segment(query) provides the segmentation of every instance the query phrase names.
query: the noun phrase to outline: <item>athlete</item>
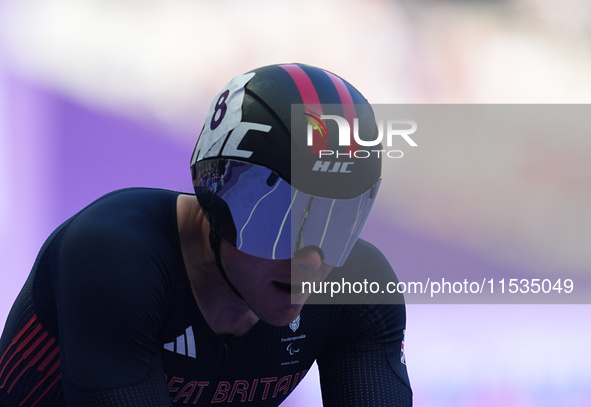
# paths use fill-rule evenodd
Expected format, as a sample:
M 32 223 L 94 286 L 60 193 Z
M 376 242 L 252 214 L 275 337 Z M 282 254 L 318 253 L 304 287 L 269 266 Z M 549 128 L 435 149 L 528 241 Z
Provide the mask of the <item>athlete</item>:
M 372 297 L 349 296 L 332 303 L 317 291 L 303 290 L 307 283 L 348 280 L 397 281 L 387 259 L 372 245 L 358 238 L 380 183 L 380 158 L 358 153 L 364 146 L 328 138 L 327 116 L 358 119 L 359 132 L 374 141 L 377 131 L 371 107 L 352 85 L 330 72 L 306 65 L 288 64 L 259 68 L 231 80 L 212 103 L 190 162 L 195 195 L 163 190 L 139 188 L 114 191 L 84 208 L 53 232 L 40 251 L 32 271 L 10 313 L 0 341 L 0 407 L 105 407 L 110 406 L 153 407 L 221 405 L 278 406 L 299 383 L 315 360 L 318 364 L 324 406 L 411 406 L 412 396 L 404 356 L 405 309 L 402 297 L 390 297 L 387 304 Z

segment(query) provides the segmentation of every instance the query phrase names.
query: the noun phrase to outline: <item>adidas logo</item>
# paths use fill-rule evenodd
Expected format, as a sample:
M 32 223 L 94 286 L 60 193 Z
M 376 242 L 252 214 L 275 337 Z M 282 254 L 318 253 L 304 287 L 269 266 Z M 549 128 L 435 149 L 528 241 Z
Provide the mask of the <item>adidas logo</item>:
M 194 336 L 192 326 L 189 326 L 185 331 L 185 333 L 177 337 L 175 341 L 164 344 L 164 349 L 183 355 L 191 357 L 196 359 L 196 349 Z

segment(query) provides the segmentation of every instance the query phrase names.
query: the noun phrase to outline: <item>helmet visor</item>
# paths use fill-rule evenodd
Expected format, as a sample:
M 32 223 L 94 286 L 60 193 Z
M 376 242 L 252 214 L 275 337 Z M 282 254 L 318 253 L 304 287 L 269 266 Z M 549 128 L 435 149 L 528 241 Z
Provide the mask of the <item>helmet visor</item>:
M 375 200 L 380 180 L 361 195 L 350 199 L 335 199 L 309 195 L 293 187 L 274 172 L 264 167 L 244 162 L 224 159 L 213 159 L 199 162 L 195 165 L 194 184 L 200 203 L 209 214 L 214 230 L 237 249 L 250 255 L 268 259 L 290 259 L 301 249 L 311 247 L 318 248 L 324 258 L 324 262 L 332 266 L 341 266 L 347 258 L 361 231 Z

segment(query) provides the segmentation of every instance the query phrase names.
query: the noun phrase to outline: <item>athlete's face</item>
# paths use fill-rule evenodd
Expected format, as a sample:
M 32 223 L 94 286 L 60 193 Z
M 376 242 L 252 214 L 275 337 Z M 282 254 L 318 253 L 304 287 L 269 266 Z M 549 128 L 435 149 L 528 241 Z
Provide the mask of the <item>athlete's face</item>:
M 249 255 L 239 251 L 224 241 L 221 250 L 222 261 L 228 277 L 242 295 L 245 301 L 256 315 L 264 321 L 272 325 L 281 326 L 287 325 L 295 319 L 301 310 L 303 304 L 309 295 L 302 293 L 301 282 L 320 282 L 326 278 L 332 267 L 323 262 L 320 253 L 314 249 L 302 249 L 292 260 L 269 260 Z

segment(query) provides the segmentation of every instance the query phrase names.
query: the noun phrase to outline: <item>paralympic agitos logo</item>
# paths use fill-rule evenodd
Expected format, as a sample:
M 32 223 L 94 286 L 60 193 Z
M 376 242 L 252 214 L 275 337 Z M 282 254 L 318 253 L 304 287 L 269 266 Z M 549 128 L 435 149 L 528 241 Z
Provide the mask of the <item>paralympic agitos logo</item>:
M 323 115 L 318 116 L 310 113 L 304 113 L 307 123 L 307 144 L 311 149 L 311 154 L 318 155 L 319 159 L 314 166 L 313 171 L 328 172 L 350 172 L 349 167 L 355 162 L 335 162 L 331 168 L 331 162 L 319 160 L 330 157 L 337 158 L 344 157 L 362 159 L 374 156 L 386 158 L 401 158 L 404 154 L 402 150 L 393 148 L 395 138 L 399 137 L 411 147 L 418 147 L 417 143 L 409 136 L 417 131 L 417 123 L 412 120 L 381 120 L 377 122 L 378 133 L 374 140 L 367 140 L 362 138 L 359 133 L 359 119 L 354 117 L 352 125 L 343 117 L 336 115 Z M 340 149 L 328 149 L 328 131 L 324 120 L 331 120 L 336 123 L 338 130 L 338 145 Z M 382 148 L 370 149 L 379 145 L 382 144 Z M 385 138 L 385 147 L 383 144 Z

